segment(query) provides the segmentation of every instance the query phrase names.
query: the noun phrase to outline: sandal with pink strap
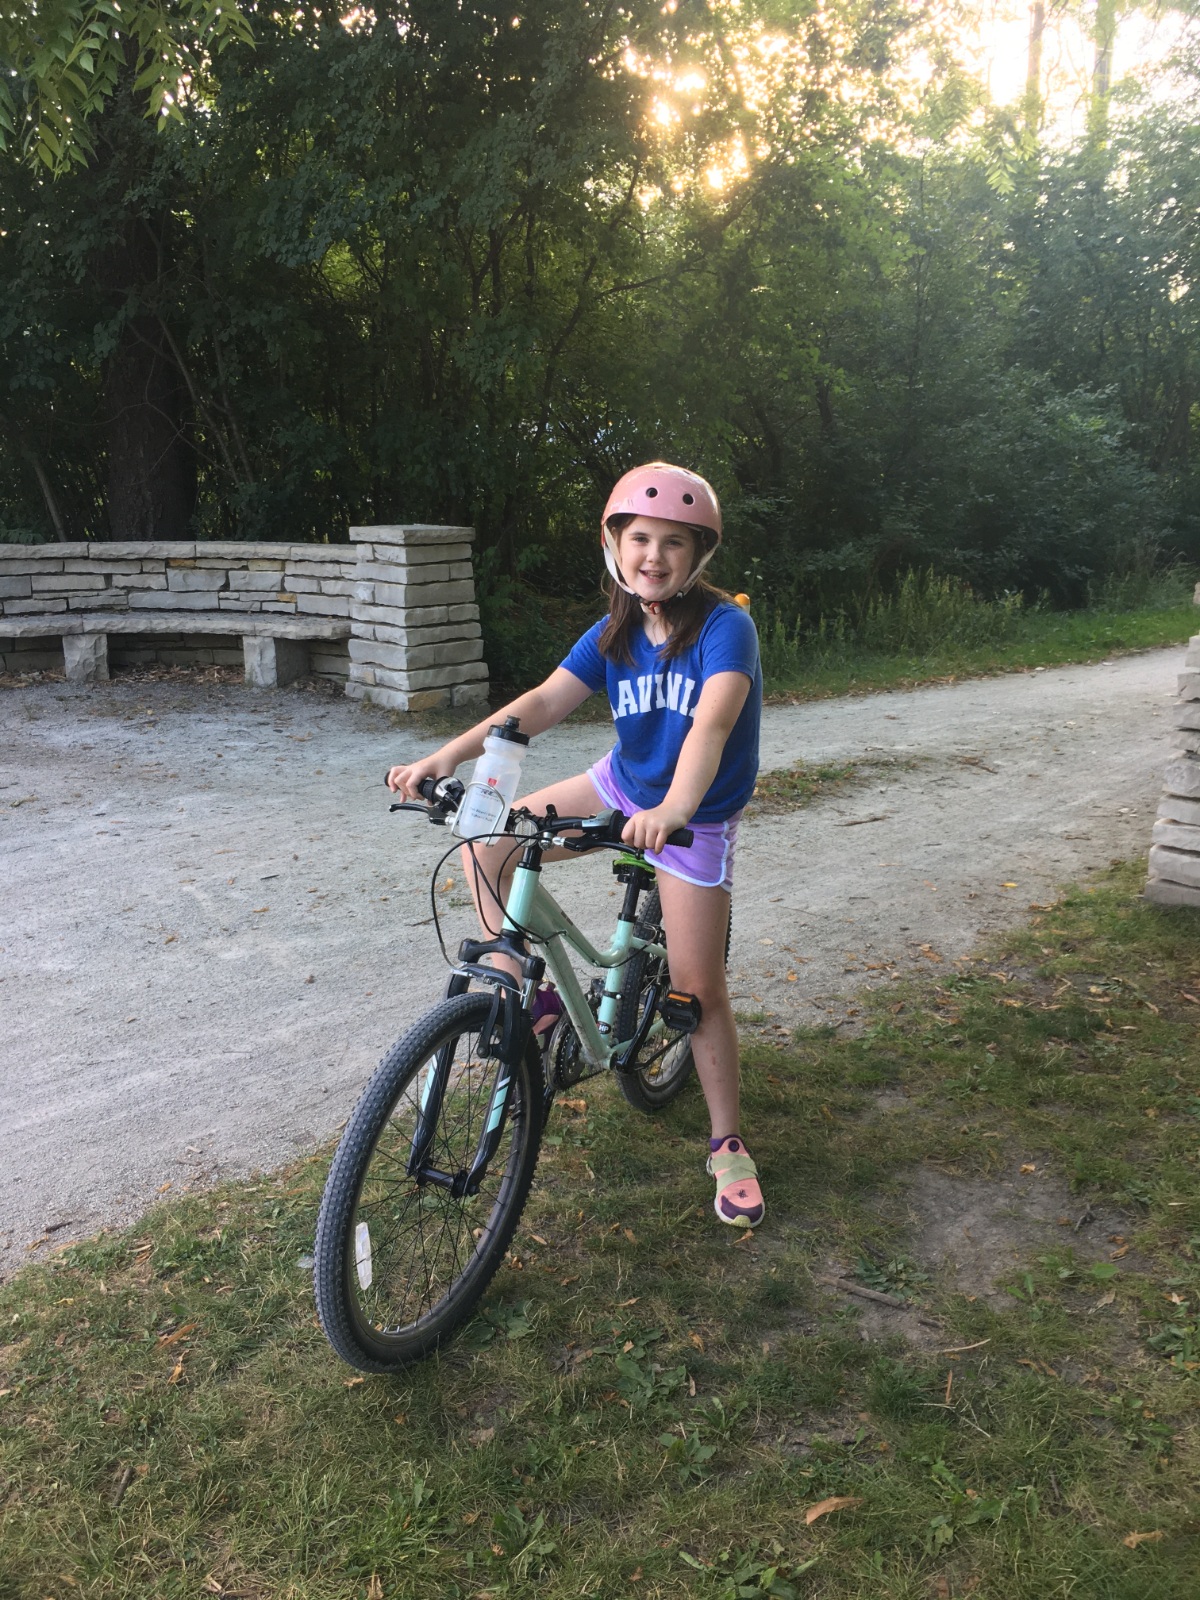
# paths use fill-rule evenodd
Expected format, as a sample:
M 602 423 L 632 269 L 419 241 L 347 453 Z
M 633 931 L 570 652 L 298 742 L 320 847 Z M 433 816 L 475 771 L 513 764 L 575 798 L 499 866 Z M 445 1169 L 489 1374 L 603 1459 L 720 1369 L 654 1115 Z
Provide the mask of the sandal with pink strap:
M 765 1203 L 759 1183 L 756 1164 L 748 1154 L 740 1137 L 736 1135 L 720 1139 L 711 1139 L 707 1169 L 718 1185 L 713 1207 L 721 1221 L 732 1226 L 749 1229 L 758 1226 L 765 1214 Z

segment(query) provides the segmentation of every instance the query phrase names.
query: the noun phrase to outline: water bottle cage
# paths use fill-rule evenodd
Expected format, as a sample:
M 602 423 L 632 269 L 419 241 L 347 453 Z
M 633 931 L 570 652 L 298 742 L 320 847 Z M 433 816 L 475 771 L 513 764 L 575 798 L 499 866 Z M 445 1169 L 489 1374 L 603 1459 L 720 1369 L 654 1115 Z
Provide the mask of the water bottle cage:
M 696 996 L 675 991 L 668 991 L 659 1002 L 659 1012 L 663 1020 L 672 1031 L 691 1034 L 698 1028 L 702 1019 L 702 1010 L 700 1001 Z

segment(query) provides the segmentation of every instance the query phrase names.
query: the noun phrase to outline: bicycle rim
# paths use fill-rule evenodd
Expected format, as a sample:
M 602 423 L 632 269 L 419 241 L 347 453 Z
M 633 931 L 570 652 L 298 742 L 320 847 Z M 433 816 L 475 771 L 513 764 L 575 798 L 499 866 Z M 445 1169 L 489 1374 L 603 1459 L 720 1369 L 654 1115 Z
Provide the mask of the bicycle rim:
M 532 1049 L 513 1070 L 501 1139 L 476 1195 L 459 1195 L 421 1175 L 433 1170 L 451 1178 L 469 1171 L 489 1112 L 500 1063 L 478 1053 L 479 1036 L 491 1011 L 491 995 L 472 993 L 443 1002 L 388 1053 L 355 1109 L 332 1164 L 318 1221 L 314 1273 L 320 1322 L 333 1348 L 349 1364 L 368 1371 L 390 1371 L 426 1356 L 470 1316 L 507 1251 L 526 1199 L 538 1153 L 541 1100 L 540 1066 Z M 407 1173 L 424 1092 L 431 1078 L 444 1087 L 425 1110 L 433 1119 L 433 1136 L 418 1176 Z

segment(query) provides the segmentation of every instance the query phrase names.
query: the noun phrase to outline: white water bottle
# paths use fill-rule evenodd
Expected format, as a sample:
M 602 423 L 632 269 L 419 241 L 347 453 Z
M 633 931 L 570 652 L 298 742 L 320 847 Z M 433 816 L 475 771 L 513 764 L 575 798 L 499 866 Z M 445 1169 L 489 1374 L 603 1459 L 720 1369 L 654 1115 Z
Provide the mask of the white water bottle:
M 483 752 L 477 762 L 452 826 L 452 832 L 467 840 L 502 833 L 519 783 L 521 763 L 530 737 L 519 731 L 519 719 L 509 716 L 503 726 L 492 725 L 485 740 Z

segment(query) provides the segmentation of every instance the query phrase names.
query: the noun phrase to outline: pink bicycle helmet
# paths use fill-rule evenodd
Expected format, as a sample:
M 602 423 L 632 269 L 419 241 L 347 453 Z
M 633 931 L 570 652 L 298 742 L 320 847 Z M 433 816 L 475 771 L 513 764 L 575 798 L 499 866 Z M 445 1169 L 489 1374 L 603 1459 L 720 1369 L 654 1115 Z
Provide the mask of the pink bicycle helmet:
M 601 536 L 607 568 L 614 581 L 627 593 L 635 593 L 625 582 L 617 561 L 618 541 L 609 524 L 617 516 L 645 516 L 683 523 L 700 531 L 704 550 L 679 595 L 685 594 L 693 586 L 721 543 L 722 519 L 719 502 L 711 486 L 703 477 L 684 468 L 661 462 L 653 462 L 634 469 L 622 476 L 612 490 L 602 516 Z

